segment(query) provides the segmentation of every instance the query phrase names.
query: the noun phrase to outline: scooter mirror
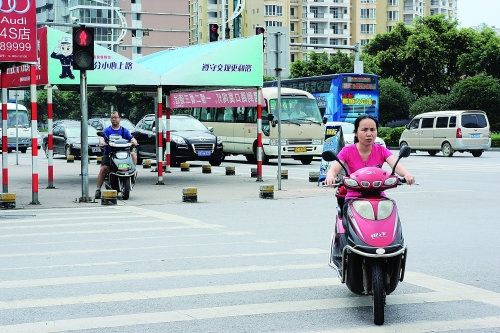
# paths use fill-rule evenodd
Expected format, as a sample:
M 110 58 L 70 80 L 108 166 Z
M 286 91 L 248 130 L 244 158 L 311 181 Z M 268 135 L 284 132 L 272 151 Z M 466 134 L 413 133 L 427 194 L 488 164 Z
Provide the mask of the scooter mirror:
M 401 147 L 399 155 L 401 157 L 407 158 L 406 157 L 410 156 L 411 152 L 411 148 L 409 146 L 405 145 L 406 146 Z
M 337 158 L 336 153 L 331 150 L 327 150 L 323 152 L 322 155 L 323 160 L 330 162 L 338 159 Z
M 105 137 L 104 133 L 101 131 L 97 131 L 97 135 L 100 137 Z

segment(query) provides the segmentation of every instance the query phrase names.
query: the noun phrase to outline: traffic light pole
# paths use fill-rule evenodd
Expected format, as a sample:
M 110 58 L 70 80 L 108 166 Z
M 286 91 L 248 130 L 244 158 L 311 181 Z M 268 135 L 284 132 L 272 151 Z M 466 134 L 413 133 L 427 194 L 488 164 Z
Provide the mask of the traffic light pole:
M 88 152 L 88 108 L 87 87 L 86 70 L 80 70 L 80 89 L 81 111 L 81 147 L 81 168 L 82 190 L 82 197 L 80 197 L 79 202 L 90 202 L 93 200 L 89 196 L 89 192 L 88 161 L 89 157 Z

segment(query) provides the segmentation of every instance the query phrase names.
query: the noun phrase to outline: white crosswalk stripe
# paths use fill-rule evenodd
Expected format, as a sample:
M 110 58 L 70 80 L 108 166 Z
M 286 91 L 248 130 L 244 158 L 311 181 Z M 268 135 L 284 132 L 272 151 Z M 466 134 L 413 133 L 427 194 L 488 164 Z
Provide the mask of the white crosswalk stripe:
M 0 244 L 0 333 L 62 332 L 90 330 L 120 329 L 151 325 L 166 327 L 171 324 L 222 319 L 309 313 L 321 311 L 367 307 L 371 306 L 371 297 L 358 296 L 336 297 L 329 291 L 324 298 L 317 297 L 298 299 L 245 300 L 249 294 L 263 292 L 297 292 L 304 297 L 310 289 L 344 288 L 326 264 L 327 251 L 319 248 L 297 248 L 284 251 L 244 251 L 237 253 L 222 252 L 193 255 L 167 254 L 154 258 L 141 256 L 142 251 L 173 249 L 189 246 L 180 242 L 173 244 L 160 244 L 156 242 L 168 239 L 184 239 L 201 236 L 200 249 L 212 246 L 233 248 L 242 243 L 276 246 L 280 241 L 258 238 L 251 232 L 228 232 L 222 225 L 136 207 L 122 206 L 107 208 L 108 213 L 93 219 L 91 224 L 82 221 L 92 213 L 84 209 L 72 209 L 72 213 L 80 217 L 73 223 L 61 223 L 62 219 L 49 219 L 58 215 L 55 210 L 44 210 L 30 216 L 28 211 L 14 211 L 0 219 L 3 240 L 11 242 Z M 408 288 L 387 297 L 387 309 L 420 305 L 459 302 L 470 302 L 500 309 L 500 293 L 422 273 L 407 271 L 404 283 Z M 472 329 L 500 329 L 500 316 L 486 315 L 480 318 L 466 318 L 451 321 L 447 319 L 407 323 L 388 323 L 382 327 L 366 326 L 330 330 L 304 331 L 300 333 L 339 332 L 433 332 Z M 209 260 L 228 259 L 225 266 L 194 267 L 190 269 L 171 269 L 126 271 L 132 264 L 149 264 L 154 262 L 192 260 L 196 258 Z M 131 301 L 146 304 L 169 299 L 178 301 L 169 303 L 173 309 L 138 307 L 134 313 L 122 313 L 118 311 L 104 311 L 98 315 L 74 314 L 74 307 L 110 305 L 117 309 Z M 208 282 L 222 277 L 233 283 L 213 283 L 199 286 L 157 287 L 141 289 L 141 285 L 168 286 L 169 279 L 191 279 L 204 276 Z M 205 298 L 215 295 L 220 302 L 212 306 L 176 307 L 180 300 L 196 297 Z M 65 239 L 70 236 L 81 237 L 91 233 L 107 237 L 103 230 L 114 230 L 113 236 L 96 240 L 91 247 L 81 249 L 75 239 Z M 281 265 L 231 264 L 237 260 L 257 258 L 283 258 Z M 250 274 L 285 274 L 273 280 L 244 282 L 240 278 Z M 114 223 L 107 223 L 109 211 L 129 217 L 129 221 L 121 229 Z M 21 315 L 27 311 L 53 312 L 52 318 L 44 319 L 34 316 L 26 320 Z M 62 228 L 60 232 L 48 233 L 27 231 L 24 227 L 30 225 L 45 228 Z M 165 223 L 164 229 L 179 234 L 151 236 L 140 232 L 159 232 L 158 223 Z M 31 265 L 13 260 L 28 259 L 39 260 L 40 256 L 53 258 L 53 264 L 30 261 Z M 115 284 L 123 286 L 126 290 L 112 290 L 108 292 L 94 292 Z M 75 295 L 52 294 L 57 288 L 76 291 Z M 223 302 L 229 295 L 241 295 L 237 304 Z M 318 278 L 294 278 L 304 272 L 313 272 Z M 68 256 L 77 260 L 70 263 L 57 260 Z M 52 251 L 37 251 L 46 246 L 55 246 Z M 102 269 L 102 274 L 93 274 L 95 267 Z M 35 246 L 34 251 L 27 247 L 15 248 L 28 244 Z M 144 225 L 139 228 L 132 221 Z M 127 260 L 116 260 L 116 255 Z M 330 277 L 324 277 L 325 268 Z M 129 246 L 117 246 L 121 242 Z M 33 235 L 38 240 L 31 242 Z M 94 286 L 87 291 L 85 286 Z

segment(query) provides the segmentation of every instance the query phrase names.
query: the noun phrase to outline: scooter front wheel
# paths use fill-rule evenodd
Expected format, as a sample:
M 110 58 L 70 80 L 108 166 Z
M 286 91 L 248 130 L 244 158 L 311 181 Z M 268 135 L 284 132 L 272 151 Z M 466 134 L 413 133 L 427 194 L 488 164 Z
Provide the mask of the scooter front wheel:
M 378 325 L 382 325 L 384 322 L 384 311 L 386 294 L 383 281 L 383 276 L 382 263 L 376 260 L 372 264 L 372 287 L 373 297 L 372 301 L 374 318 L 374 324 Z
M 122 199 L 127 201 L 130 195 L 131 187 L 131 180 L 130 178 L 126 178 L 121 181 L 121 185 Z

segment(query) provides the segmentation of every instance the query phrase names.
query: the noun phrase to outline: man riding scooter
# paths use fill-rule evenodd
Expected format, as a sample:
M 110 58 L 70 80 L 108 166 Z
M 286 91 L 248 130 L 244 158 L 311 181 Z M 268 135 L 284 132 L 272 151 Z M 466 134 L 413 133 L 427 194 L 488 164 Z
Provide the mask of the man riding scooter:
M 132 144 L 137 145 L 137 141 L 131 134 L 128 130 L 120 125 L 121 118 L 118 111 L 112 111 L 110 117 L 111 125 L 104 129 L 103 132 L 106 138 L 100 137 L 100 146 L 103 147 L 103 153 L 101 166 L 99 174 L 97 180 L 97 188 L 95 194 L 95 199 L 101 199 L 101 188 L 107 174 L 109 170 L 110 164 L 109 156 L 110 148 L 106 146 L 106 140 L 112 135 L 118 135 L 127 140 L 131 140 Z M 135 152 L 131 152 L 132 159 L 135 165 L 137 164 L 137 156 Z

